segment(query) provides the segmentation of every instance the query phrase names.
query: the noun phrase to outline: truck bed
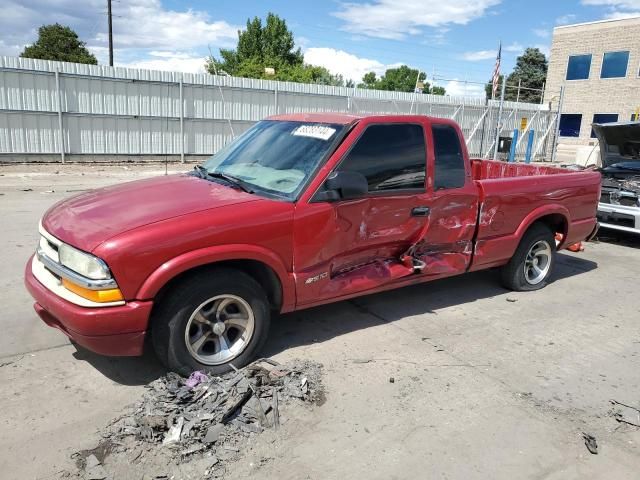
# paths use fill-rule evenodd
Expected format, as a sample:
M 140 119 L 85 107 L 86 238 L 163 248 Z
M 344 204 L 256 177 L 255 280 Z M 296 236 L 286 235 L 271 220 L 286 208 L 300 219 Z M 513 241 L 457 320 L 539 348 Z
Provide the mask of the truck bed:
M 472 178 L 479 188 L 479 209 L 476 248 L 472 270 L 500 264 L 512 256 L 523 233 L 533 219 L 544 217 L 551 224 L 554 231 L 563 232 L 563 239 L 559 247 L 563 248 L 587 237 L 595 226 L 595 206 L 600 194 L 600 173 L 591 171 L 577 171 L 554 167 L 472 159 Z
M 505 178 L 547 175 L 571 173 L 569 170 L 561 168 L 555 167 L 517 163 L 509 163 L 501 161 L 497 161 L 477 159 L 471 159 L 472 171 L 472 176 L 474 180 L 484 180 Z

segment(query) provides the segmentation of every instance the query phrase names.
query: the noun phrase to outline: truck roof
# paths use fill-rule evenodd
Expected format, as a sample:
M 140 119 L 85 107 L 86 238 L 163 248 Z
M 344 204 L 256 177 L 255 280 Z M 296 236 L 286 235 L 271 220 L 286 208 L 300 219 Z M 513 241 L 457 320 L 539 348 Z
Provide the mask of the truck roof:
M 293 114 L 285 114 L 275 115 L 267 117 L 268 120 L 292 121 L 296 121 L 312 123 L 329 123 L 346 125 L 363 118 L 363 116 L 337 113 L 295 113 Z
M 292 121 L 311 123 L 328 123 L 344 125 L 349 125 L 359 120 L 367 118 L 383 119 L 386 121 L 404 121 L 409 122 L 424 118 L 437 119 L 438 123 L 447 123 L 453 125 L 457 125 L 454 121 L 447 119 L 415 114 L 411 115 L 403 114 L 378 114 L 358 115 L 326 112 L 328 113 L 298 113 L 274 115 L 267 117 L 267 120 Z

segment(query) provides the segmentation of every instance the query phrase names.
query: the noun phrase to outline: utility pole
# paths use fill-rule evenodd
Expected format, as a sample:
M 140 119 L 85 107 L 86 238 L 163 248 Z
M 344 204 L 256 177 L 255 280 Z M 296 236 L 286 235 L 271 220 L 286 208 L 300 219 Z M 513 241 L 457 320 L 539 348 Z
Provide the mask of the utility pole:
M 113 46 L 112 23 L 112 0 L 107 0 L 108 27 L 109 54 L 109 66 L 113 66 Z

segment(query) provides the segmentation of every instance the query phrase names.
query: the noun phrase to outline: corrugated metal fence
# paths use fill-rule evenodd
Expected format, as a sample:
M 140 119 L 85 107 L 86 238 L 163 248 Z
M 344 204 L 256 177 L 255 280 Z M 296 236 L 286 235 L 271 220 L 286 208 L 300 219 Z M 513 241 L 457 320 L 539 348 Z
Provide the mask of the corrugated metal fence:
M 278 113 L 317 112 L 425 114 L 456 119 L 461 125 L 473 156 L 491 156 L 497 125 L 498 102 L 475 98 L 425 95 L 208 75 L 120 68 L 7 57 L 0 57 L 0 161 L 30 158 L 35 160 L 54 155 L 59 159 L 81 160 L 85 158 L 149 155 L 201 156 L 214 153 L 233 137 L 264 117 Z M 501 135 L 509 136 L 526 118 L 527 130 L 534 130 L 534 155 L 537 160 L 544 158 L 550 147 L 555 114 L 542 105 L 505 102 Z M 524 158 L 527 138 L 518 145 L 516 159 Z

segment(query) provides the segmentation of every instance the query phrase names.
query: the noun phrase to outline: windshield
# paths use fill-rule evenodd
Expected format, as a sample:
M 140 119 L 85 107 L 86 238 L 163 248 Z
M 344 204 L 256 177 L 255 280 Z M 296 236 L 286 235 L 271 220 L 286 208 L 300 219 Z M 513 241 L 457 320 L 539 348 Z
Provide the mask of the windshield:
M 221 173 L 235 177 L 250 185 L 257 191 L 261 190 L 294 199 L 309 177 L 324 158 L 328 154 L 334 141 L 343 131 L 345 125 L 266 120 L 258 123 L 207 160 L 203 165 L 209 173 Z

